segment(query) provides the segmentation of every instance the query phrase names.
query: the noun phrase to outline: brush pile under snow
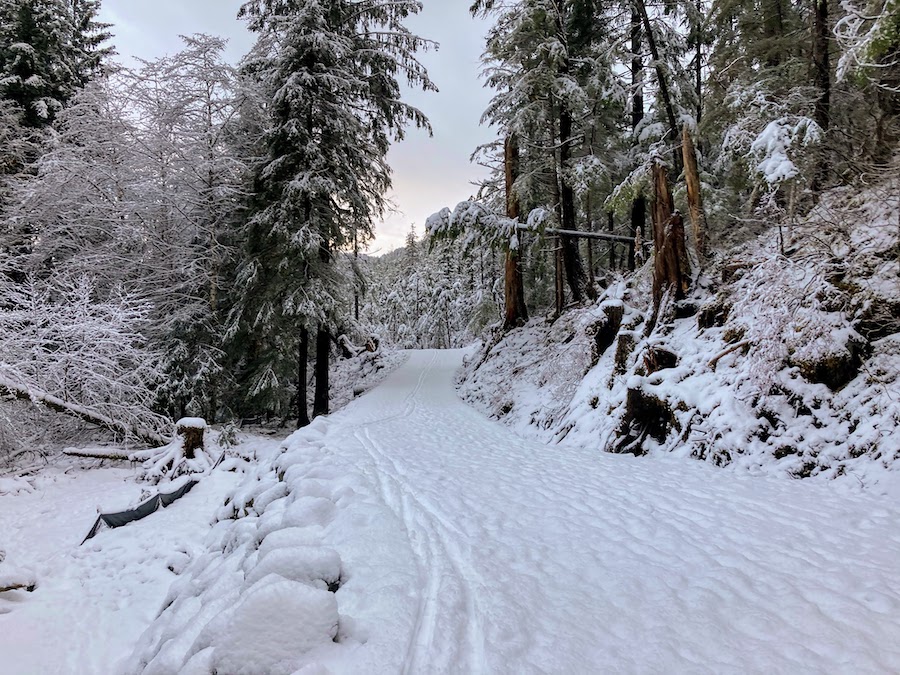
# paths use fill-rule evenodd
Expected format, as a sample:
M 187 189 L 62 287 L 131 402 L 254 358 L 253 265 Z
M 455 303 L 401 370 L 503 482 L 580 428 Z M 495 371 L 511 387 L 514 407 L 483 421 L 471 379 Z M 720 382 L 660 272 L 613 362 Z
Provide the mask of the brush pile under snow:
M 590 446 L 616 452 L 673 453 L 754 472 L 788 476 L 833 478 L 848 475 L 866 486 L 885 481 L 900 456 L 900 276 L 898 269 L 898 213 L 896 184 L 885 195 L 876 190 L 856 195 L 844 190 L 831 192 L 805 222 L 790 233 L 796 243 L 780 250 L 777 233 L 770 233 L 723 260 L 718 271 L 729 278 L 717 290 L 706 280 L 695 297 L 678 307 L 648 333 L 647 272 L 609 287 L 596 307 L 565 314 L 553 324 L 539 319 L 494 341 L 469 360 L 459 387 L 463 398 L 522 432 L 548 441 Z M 614 335 L 606 335 L 611 318 L 622 316 Z

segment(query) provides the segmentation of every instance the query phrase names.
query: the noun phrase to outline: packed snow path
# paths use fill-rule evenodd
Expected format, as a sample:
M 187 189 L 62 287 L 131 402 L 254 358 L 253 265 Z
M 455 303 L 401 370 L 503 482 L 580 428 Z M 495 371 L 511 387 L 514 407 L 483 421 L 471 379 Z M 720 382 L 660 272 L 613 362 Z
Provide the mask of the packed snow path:
M 367 671 L 418 673 L 777 672 L 900 672 L 900 508 L 878 498 L 841 494 L 829 485 L 749 477 L 695 463 L 608 455 L 592 449 L 555 448 L 524 440 L 459 401 L 452 382 L 462 357 L 461 352 L 414 352 L 407 363 L 374 391 L 331 419 L 324 442 L 369 477 L 380 499 L 394 512 L 403 537 L 383 536 L 383 548 L 407 540 L 408 548 L 390 551 L 398 571 L 411 553 L 418 575 L 408 633 L 385 662 L 366 664 Z M 365 558 L 351 561 L 370 586 L 340 602 L 341 612 L 369 606 L 380 596 L 373 587 L 390 582 L 365 571 Z M 392 623 L 390 606 L 380 609 L 387 625 L 403 624 L 404 603 L 398 601 Z M 373 559 L 378 559 L 379 538 L 370 534 Z M 377 638 L 379 625 L 363 628 Z

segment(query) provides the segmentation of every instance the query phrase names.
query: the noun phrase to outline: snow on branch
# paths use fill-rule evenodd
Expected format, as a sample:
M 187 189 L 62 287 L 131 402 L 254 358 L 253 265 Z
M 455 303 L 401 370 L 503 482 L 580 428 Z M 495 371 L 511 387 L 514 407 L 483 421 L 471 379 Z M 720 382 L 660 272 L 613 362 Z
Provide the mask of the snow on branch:
M 466 254 L 477 245 L 497 246 L 515 249 L 519 247 L 518 232 L 524 229 L 539 230 L 549 219 L 549 212 L 542 208 L 536 209 L 529 214 L 525 228 L 518 220 L 497 214 L 478 201 L 468 200 L 459 203 L 453 211 L 445 208 L 429 217 L 426 222 L 426 233 L 433 240 L 461 240 Z

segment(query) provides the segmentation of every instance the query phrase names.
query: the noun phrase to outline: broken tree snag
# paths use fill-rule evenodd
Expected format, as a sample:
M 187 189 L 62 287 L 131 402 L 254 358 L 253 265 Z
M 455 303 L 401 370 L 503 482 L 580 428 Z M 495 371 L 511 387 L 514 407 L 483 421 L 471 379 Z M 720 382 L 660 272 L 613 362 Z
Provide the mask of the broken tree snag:
M 671 350 L 660 345 L 650 345 L 644 354 L 644 365 L 647 375 L 652 374 L 661 370 L 673 368 L 677 366 L 678 362 L 678 356 Z
M 183 455 L 185 459 L 192 460 L 196 458 L 196 450 L 204 450 L 204 433 L 207 428 L 206 420 L 199 418 L 182 418 L 176 424 L 176 435 L 181 439 Z
M 588 336 L 593 338 L 591 349 L 591 361 L 594 366 L 600 358 L 615 342 L 624 316 L 624 304 L 611 304 L 602 306 L 603 317 L 587 327 L 586 332 Z
M 685 125 L 682 136 L 682 149 L 687 196 L 695 245 L 698 259 L 702 260 L 706 253 L 706 245 L 705 238 L 706 224 L 705 215 L 702 204 L 701 186 L 696 151 L 690 133 Z
M 616 434 L 617 438 L 610 450 L 615 453 L 641 456 L 649 452 L 644 443 L 649 436 L 659 443 L 664 443 L 671 430 L 681 431 L 680 424 L 670 404 L 662 398 L 644 390 L 640 382 L 629 382 L 626 397 L 626 410 Z
M 656 163 L 653 168 L 654 188 L 654 201 L 652 211 L 655 252 L 655 259 L 653 283 L 653 293 L 654 307 L 658 308 L 665 290 L 671 287 L 675 302 L 684 299 L 687 293 L 689 276 L 686 263 L 687 259 L 683 218 L 679 212 L 674 210 L 672 195 L 669 189 L 665 166 Z

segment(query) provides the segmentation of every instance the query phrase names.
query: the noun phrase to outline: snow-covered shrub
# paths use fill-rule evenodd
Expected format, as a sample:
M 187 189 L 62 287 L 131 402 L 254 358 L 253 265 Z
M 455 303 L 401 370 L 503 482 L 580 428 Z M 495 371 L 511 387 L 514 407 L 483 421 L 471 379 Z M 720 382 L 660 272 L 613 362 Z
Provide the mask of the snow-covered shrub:
M 6 387 L 4 393 L 28 391 L 35 401 L 46 393 L 77 413 L 84 410 L 122 424 L 122 428 L 141 429 L 154 433 L 165 427 L 166 420 L 152 411 L 154 387 L 158 380 L 158 354 L 148 348 L 141 332 L 146 323 L 149 307 L 139 299 L 123 290 L 99 298 L 92 280 L 86 276 L 69 277 L 57 275 L 45 280 L 31 277 L 19 284 L 6 278 L 0 282 L 0 332 L 5 338 L 0 344 L 0 388 Z M 9 421 L 15 430 L 15 419 Z

